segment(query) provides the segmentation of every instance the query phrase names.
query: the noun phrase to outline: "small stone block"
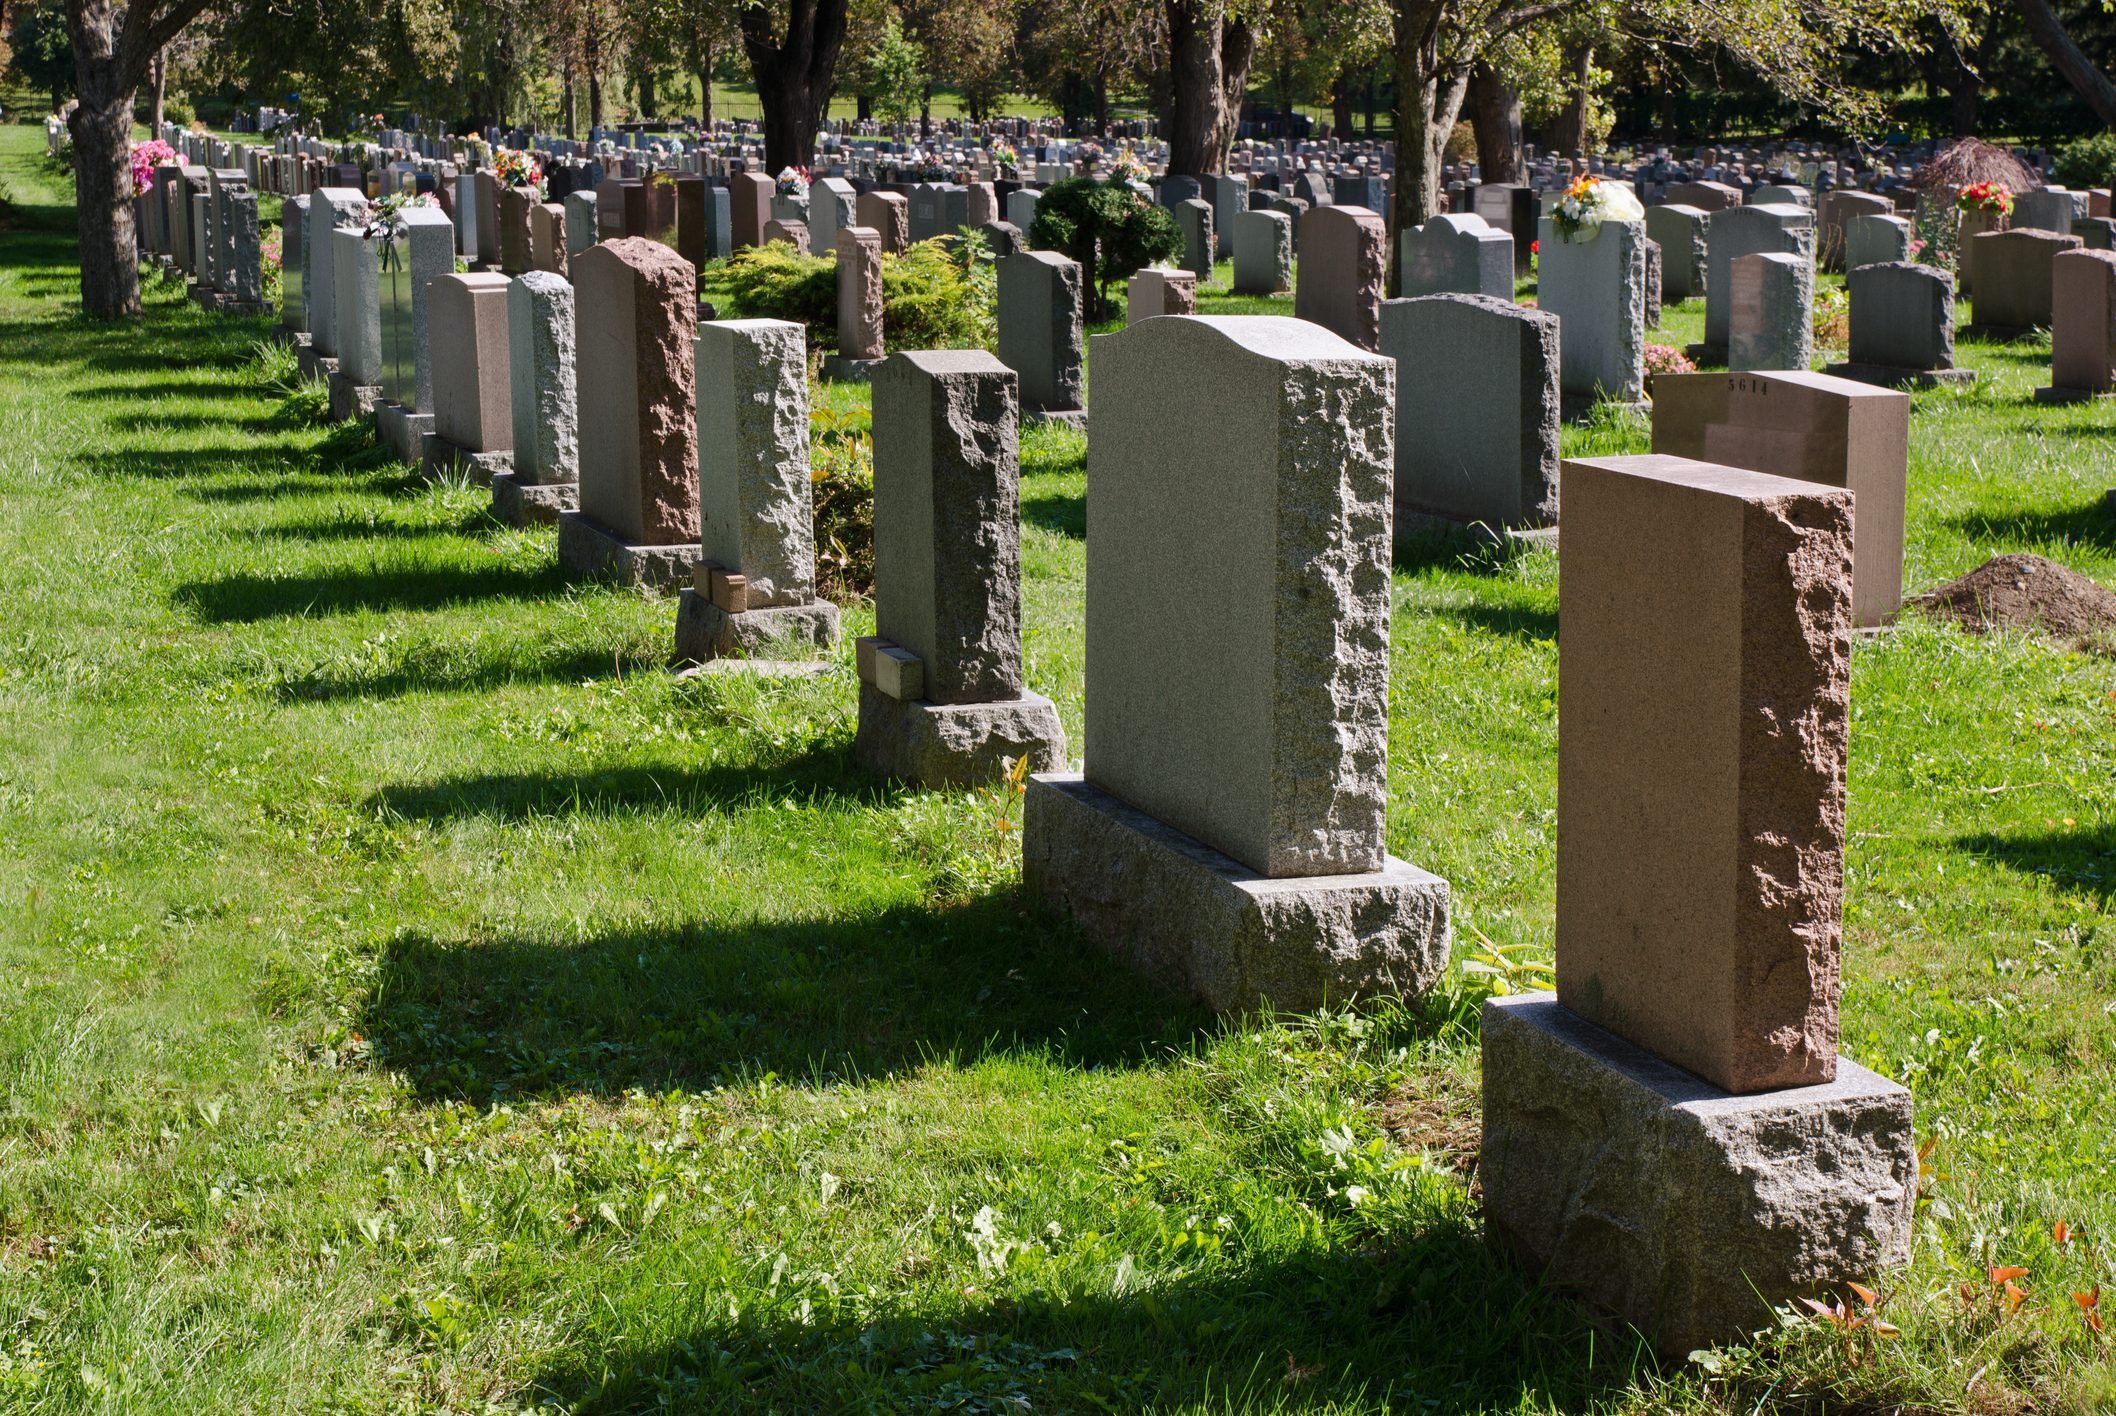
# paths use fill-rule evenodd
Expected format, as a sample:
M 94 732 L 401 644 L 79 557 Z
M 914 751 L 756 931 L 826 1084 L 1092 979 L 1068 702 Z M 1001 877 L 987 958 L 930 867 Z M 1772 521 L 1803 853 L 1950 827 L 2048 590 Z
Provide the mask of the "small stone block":
M 1910 1092 L 1844 1058 L 1828 1084 L 1732 1095 L 1576 1016 L 1545 993 L 1489 1000 L 1482 1019 L 1484 1133 L 1480 1164 L 1487 1226 L 1535 1271 L 1647 1334 L 1660 1352 L 1674 1359 L 1772 1325 L 1770 1306 L 1808 1295 L 1825 1299 L 1848 1280 L 1867 1282 L 1909 1260 L 1918 1163 Z
M 730 614 L 741 614 L 749 609 L 748 583 L 745 576 L 722 569 L 711 571 L 709 597 L 715 606 Z
M 877 636 L 862 636 L 855 639 L 855 661 L 857 677 L 862 684 L 873 686 L 876 680 L 875 662 L 880 648 L 888 643 Z
M 694 587 L 681 592 L 675 635 L 676 658 L 697 663 L 734 659 L 786 662 L 789 655 L 802 657 L 835 649 L 840 637 L 840 616 L 836 605 L 818 599 L 805 604 L 762 607 L 735 614 L 727 613 Z
M 924 680 L 923 665 L 916 655 L 894 645 L 875 649 L 872 662 L 874 686 L 882 693 L 902 703 L 924 698 Z

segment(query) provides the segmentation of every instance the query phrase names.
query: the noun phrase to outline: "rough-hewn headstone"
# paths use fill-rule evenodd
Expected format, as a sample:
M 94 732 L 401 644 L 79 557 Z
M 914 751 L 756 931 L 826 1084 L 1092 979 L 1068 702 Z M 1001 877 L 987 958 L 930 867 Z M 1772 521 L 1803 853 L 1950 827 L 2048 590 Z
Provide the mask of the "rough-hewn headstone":
M 1243 210 L 1232 218 L 1233 290 L 1234 294 L 1267 296 L 1288 293 L 1292 287 L 1293 219 L 1288 213 L 1272 210 Z
M 1707 286 L 1709 212 L 1677 203 L 1646 208 L 1646 228 L 1648 237 L 1662 247 L 1662 297 L 1665 302 L 1679 302 L 1704 294 Z
M 1331 206 L 1312 209 L 1301 220 L 1300 255 L 1295 294 L 1295 317 L 1318 324 L 1360 348 L 1372 351 L 1379 347 L 1379 312 L 1387 277 L 1386 226 L 1380 214 L 1359 206 Z
M 1083 361 L 1084 275 L 1079 263 L 1050 251 L 1025 251 L 1000 260 L 997 273 L 998 352 L 1001 362 L 1018 373 L 1023 418 L 1078 422 L 1083 415 Z
M 1813 359 L 1813 266 L 1799 254 L 1768 253 L 1738 257 L 1730 263 L 1728 368 L 1735 370 L 1805 370 Z
M 534 270 L 513 281 L 507 292 L 513 461 L 511 473 L 494 477 L 494 512 L 511 523 L 555 520 L 559 512 L 574 509 L 579 469 L 580 428 L 576 401 L 576 329 L 574 288 L 563 276 Z
M 1643 222 L 1604 222 L 1590 241 L 1566 241 L 1559 237 L 1547 216 L 1541 227 L 1538 286 L 1538 306 L 1561 319 L 1561 388 L 1568 399 L 1636 402 L 1643 395 L 1645 328 L 1645 239 Z

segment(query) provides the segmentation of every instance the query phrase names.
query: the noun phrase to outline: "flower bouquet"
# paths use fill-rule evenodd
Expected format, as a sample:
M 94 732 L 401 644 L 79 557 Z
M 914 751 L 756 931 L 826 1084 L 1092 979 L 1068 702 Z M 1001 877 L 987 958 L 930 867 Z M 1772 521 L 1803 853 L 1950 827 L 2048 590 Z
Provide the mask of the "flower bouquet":
M 495 176 L 500 185 L 507 187 L 527 187 L 535 189 L 541 197 L 543 190 L 543 173 L 533 154 L 513 149 L 500 149 L 494 155 Z
M 775 180 L 775 192 L 778 197 L 790 200 L 798 200 L 806 197 L 810 187 L 809 170 L 805 167 L 795 167 L 789 166 L 779 172 Z
M 1643 220 L 1643 206 L 1630 188 L 1604 182 L 1600 177 L 1584 176 L 1572 184 L 1551 211 L 1553 228 L 1561 240 L 1569 244 L 1582 244 L 1595 240 L 1604 221 Z
M 361 232 L 363 238 L 387 240 L 399 233 L 399 214 L 407 209 L 436 207 L 438 203 L 432 195 L 401 191 L 389 194 L 369 203 L 367 217 Z
M 1957 195 L 1956 204 L 1959 211 L 1995 215 L 2001 218 L 2010 217 L 2014 209 L 2014 195 L 2006 184 L 1993 181 L 1987 181 L 1962 187 Z
M 177 161 L 177 154 L 170 145 L 158 138 L 133 146 L 130 155 L 131 171 L 136 194 L 144 195 L 151 189 L 153 182 L 153 170 L 156 166 Z
M 1147 166 L 1130 147 L 1125 147 L 1109 160 L 1110 180 L 1125 184 L 1147 181 L 1150 174 Z
M 1013 169 L 1019 165 L 1019 152 L 1011 143 L 999 141 L 992 144 L 988 151 L 994 163 L 1002 169 Z

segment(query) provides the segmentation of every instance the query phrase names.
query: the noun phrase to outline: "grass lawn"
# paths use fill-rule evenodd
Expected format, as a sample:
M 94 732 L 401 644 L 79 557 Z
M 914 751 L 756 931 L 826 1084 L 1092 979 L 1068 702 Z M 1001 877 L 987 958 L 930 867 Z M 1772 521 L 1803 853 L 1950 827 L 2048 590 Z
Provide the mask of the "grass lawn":
M 821 683 L 680 682 L 664 671 L 673 601 L 562 580 L 549 533 L 497 526 L 478 488 L 428 484 L 257 379 L 262 323 L 203 316 L 158 283 L 138 328 L 80 321 L 70 214 L 33 128 L 3 128 L 0 176 L 15 200 L 0 250 L 0 1157 L 0 1412 L 626 1411 L 2089 1412 L 2116 1402 L 2116 1367 L 2068 1294 L 2115 1281 L 2116 665 L 2027 638 L 1978 639 L 1916 623 L 1855 652 L 1844 1039 L 1850 1055 L 1912 1086 L 1933 1151 L 1912 1269 L 1883 1279 L 1900 1339 L 1871 1348 L 1803 1323 L 1702 1363 L 1660 1370 L 1486 1246 L 1475 1194 L 1478 1002 L 1550 957 L 1555 827 L 1556 561 L 1429 539 L 1398 556 L 1388 847 L 1454 882 L 1458 963 L 1434 998 L 1323 1017 L 1218 1021 L 1127 976 L 1017 894 L 1014 840 L 991 800 L 878 786 L 853 768 L 850 650 Z M 1921 588 L 2004 550 L 2033 549 L 2116 583 L 2111 410 L 2030 405 L 2048 346 L 1966 346 L 1977 389 L 1919 395 L 1913 430 L 1907 581 Z M 1085 473 L 1078 435 L 1030 433 L 1022 458 L 1028 676 L 1081 731 Z M 1619 422 L 1567 433 L 1572 449 L 1642 450 L 1643 428 Z M 1993 1264 L 2025 1266 L 2018 1312 L 1990 1297 Z M 1696 335 L 1696 305 L 1670 312 L 1671 344 Z

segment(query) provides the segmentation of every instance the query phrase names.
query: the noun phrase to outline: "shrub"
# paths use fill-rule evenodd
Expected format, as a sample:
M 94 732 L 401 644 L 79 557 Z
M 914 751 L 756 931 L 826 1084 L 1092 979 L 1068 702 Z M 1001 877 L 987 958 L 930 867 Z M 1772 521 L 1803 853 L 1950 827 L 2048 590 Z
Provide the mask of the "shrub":
M 2074 190 L 2116 186 L 2116 133 L 2105 132 L 2068 143 L 2059 149 L 2054 160 L 2054 174 L 2058 183 Z
M 817 588 L 824 597 L 843 604 L 868 597 L 873 591 L 873 471 L 870 416 L 861 410 L 843 412 L 821 407 L 811 417 L 811 474 Z
M 990 284 L 967 273 L 947 250 L 947 237 L 915 244 L 900 257 L 884 255 L 882 265 L 884 335 L 889 350 L 983 346 L 989 339 L 994 314 Z M 736 318 L 770 318 L 800 322 L 807 328 L 811 348 L 836 348 L 837 280 L 834 258 L 799 254 L 789 244 L 775 243 L 738 252 L 719 273 L 718 283 L 726 292 L 730 313 Z
M 1697 372 L 1696 366 L 1680 348 L 1663 344 L 1647 344 L 1644 351 L 1644 369 L 1648 380 L 1659 374 L 1686 374 Z
M 1813 339 L 1817 347 L 1829 349 L 1842 349 L 1849 343 L 1849 291 L 1840 286 L 1817 289 L 1812 310 Z
M 1451 130 L 1444 148 L 1444 162 L 1454 164 L 1472 160 L 1476 152 L 1476 139 L 1473 126 L 1465 121 L 1459 121 Z
M 1090 319 L 1105 318 L 1109 307 L 1106 286 L 1156 262 L 1178 259 L 1183 251 L 1181 235 L 1171 214 L 1123 185 L 1073 177 L 1050 186 L 1039 200 L 1029 236 L 1032 247 L 1057 250 L 1080 263 L 1086 275 Z

